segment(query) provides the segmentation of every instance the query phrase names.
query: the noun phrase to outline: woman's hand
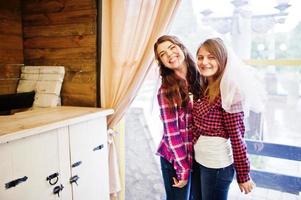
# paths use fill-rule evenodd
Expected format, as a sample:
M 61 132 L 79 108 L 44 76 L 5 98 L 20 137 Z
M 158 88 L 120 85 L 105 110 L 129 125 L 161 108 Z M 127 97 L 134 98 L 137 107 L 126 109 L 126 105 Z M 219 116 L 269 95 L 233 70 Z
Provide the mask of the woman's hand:
M 187 184 L 188 180 L 182 180 L 178 181 L 175 177 L 173 177 L 173 181 L 174 181 L 173 187 L 183 188 L 186 184 Z
M 246 194 L 250 193 L 255 187 L 255 183 L 251 180 L 248 181 L 243 183 L 240 183 L 238 184 L 241 192 L 244 192 Z

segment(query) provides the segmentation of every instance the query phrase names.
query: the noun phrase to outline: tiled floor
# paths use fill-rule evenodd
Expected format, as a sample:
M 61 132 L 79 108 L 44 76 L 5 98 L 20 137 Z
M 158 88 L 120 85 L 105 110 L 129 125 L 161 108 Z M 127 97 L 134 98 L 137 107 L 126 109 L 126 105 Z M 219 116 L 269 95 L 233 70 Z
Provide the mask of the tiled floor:
M 287 193 L 283 193 L 275 190 L 270 190 L 262 188 L 256 187 L 251 193 L 246 195 L 246 194 L 241 193 L 236 182 L 231 183 L 231 187 L 229 193 L 229 200 L 301 200 L 301 196 L 299 194 L 299 196 Z
M 125 176 L 126 183 L 125 200 L 164 200 L 164 189 L 160 171 L 159 166 L 156 159 L 153 146 L 151 146 L 153 143 L 152 139 L 148 133 L 147 127 L 143 119 L 144 119 L 142 110 L 138 108 L 139 109 L 130 109 L 127 113 L 125 119 L 126 126 L 125 131 L 126 135 L 125 140 L 126 151 L 125 149 L 126 163 L 125 169 L 126 177 Z

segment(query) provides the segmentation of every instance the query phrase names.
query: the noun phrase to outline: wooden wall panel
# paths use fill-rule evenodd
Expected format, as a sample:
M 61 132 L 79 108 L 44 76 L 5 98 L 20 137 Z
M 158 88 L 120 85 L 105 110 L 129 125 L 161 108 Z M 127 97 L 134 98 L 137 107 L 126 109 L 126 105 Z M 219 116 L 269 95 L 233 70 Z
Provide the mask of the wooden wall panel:
M 16 92 L 17 85 L 20 75 L 20 65 L 14 65 L 17 64 L 21 64 L 24 62 L 23 55 L 22 27 L 21 14 L 21 5 L 20 0 L 11 0 L 9 1 L 0 1 L 0 94 L 11 94 Z
M 24 39 L 24 48 L 27 49 L 35 49 L 42 48 L 46 46 L 49 48 L 67 48 L 86 47 L 90 47 L 95 48 L 96 40 L 95 35 L 83 35 L 85 36 L 79 35 L 75 35 L 77 36 L 69 36 L 49 37 L 37 37 Z
M 14 64 L 4 64 L 6 65 L 1 65 L 0 70 L 0 79 L 3 79 L 7 78 L 9 79 L 19 77 L 20 75 L 21 66 L 22 66 L 24 65 Z
M 96 17 L 96 13 L 94 8 L 89 10 L 84 10 L 68 11 L 56 13 L 51 13 L 33 14 L 29 15 L 29 14 L 24 15 L 23 19 L 23 23 L 25 26 L 28 25 L 32 26 L 49 25 L 54 25 L 70 23 L 75 23 L 73 22 L 82 23 L 91 23 L 91 22 L 96 20 L 95 15 Z
M 17 35 L 21 37 L 22 39 L 22 33 L 21 20 L 19 23 L 14 21 L 5 21 L 0 18 L 0 33 L 8 36 L 11 35 Z
M 23 65 L 15 64 L 0 64 L 0 94 L 12 94 L 16 92 L 17 85 L 19 80 L 21 68 Z
M 79 102 L 84 105 L 93 105 L 95 101 L 96 95 L 92 94 L 93 95 L 84 95 L 72 94 L 68 94 L 64 93 L 66 94 L 62 94 L 62 104 L 67 104 L 71 106 L 79 106 L 78 103 Z
M 22 0 L 23 21 L 24 53 L 25 65 L 31 65 L 64 66 L 66 72 L 62 88 L 62 101 L 63 105 L 83 106 L 96 106 L 96 83 L 96 34 L 97 26 L 96 21 L 97 17 L 96 0 L 42 0 Z
M 81 47 L 79 48 L 56 48 L 58 49 L 50 48 L 45 49 L 47 48 L 40 49 L 42 48 L 36 49 L 24 49 L 24 52 L 25 60 L 38 59 L 45 58 L 50 59 L 54 59 L 71 58 L 75 58 L 92 59 L 96 57 L 96 48 L 91 48 Z
M 0 49 L 0 64 L 20 64 L 24 62 L 23 59 L 23 52 L 22 50 L 14 49 Z
M 16 89 L 18 84 L 18 79 L 0 79 L 0 88 L 1 94 L 12 94 L 16 93 Z
M 74 23 L 76 24 L 56 25 L 35 26 L 30 27 L 25 25 L 23 29 L 24 39 L 28 38 L 39 37 L 43 36 L 44 37 L 50 37 L 71 36 L 77 36 L 88 35 L 92 34 L 95 35 L 96 33 L 96 25 L 94 24 L 78 24 Z
M 95 59 L 88 59 L 74 58 L 70 58 L 52 59 L 43 58 L 39 59 L 34 59 L 28 60 L 27 65 L 43 65 L 46 63 L 51 66 L 56 66 L 60 65 L 65 66 L 65 70 L 68 71 L 72 72 L 70 73 L 83 72 L 92 72 L 94 73 L 96 69 L 96 66 Z
M 44 13 L 51 13 L 62 12 L 78 10 L 83 10 L 92 9 L 96 10 L 96 1 L 94 0 L 46 0 L 40 1 L 42 0 L 22 0 L 27 2 L 23 5 L 23 13 L 27 14 L 27 13 L 31 14 Z
M 1 34 L 0 32 L 0 49 L 4 49 L 17 50 L 21 50 L 21 52 L 23 51 L 22 44 L 23 43 L 22 38 L 20 35 L 9 35 Z M 16 45 L 17 44 L 19 45 Z

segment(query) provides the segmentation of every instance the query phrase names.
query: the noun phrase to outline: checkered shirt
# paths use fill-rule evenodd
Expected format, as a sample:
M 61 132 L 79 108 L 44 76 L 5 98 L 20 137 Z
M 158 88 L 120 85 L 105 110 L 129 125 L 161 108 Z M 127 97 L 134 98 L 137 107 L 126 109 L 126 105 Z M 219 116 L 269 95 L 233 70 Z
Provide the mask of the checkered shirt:
M 210 105 L 207 97 L 202 98 L 194 101 L 192 114 L 193 122 L 190 127 L 193 134 L 193 143 L 195 144 L 197 140 L 200 135 L 207 136 L 213 136 L 222 137 L 228 139 L 230 138 L 232 149 L 234 161 L 234 166 L 236 171 L 236 175 L 238 183 L 243 183 L 250 180 L 250 164 L 247 156 L 247 152 L 246 145 L 243 139 L 245 130 L 243 119 L 245 118 L 243 112 L 235 113 L 227 113 L 222 107 L 221 101 L 221 97 L 218 98 Z
M 192 135 L 189 131 L 188 126 L 191 122 L 192 118 L 191 114 L 192 108 L 192 103 L 190 99 L 186 107 L 176 106 L 178 105 L 169 106 L 166 95 L 166 90 L 162 86 L 158 92 L 157 96 L 158 102 L 160 109 L 161 119 L 163 123 L 163 136 L 157 151 L 157 155 L 161 156 L 167 160 L 172 163 L 177 175 L 178 180 L 188 180 L 189 174 L 191 169 L 193 158 L 193 154 Z

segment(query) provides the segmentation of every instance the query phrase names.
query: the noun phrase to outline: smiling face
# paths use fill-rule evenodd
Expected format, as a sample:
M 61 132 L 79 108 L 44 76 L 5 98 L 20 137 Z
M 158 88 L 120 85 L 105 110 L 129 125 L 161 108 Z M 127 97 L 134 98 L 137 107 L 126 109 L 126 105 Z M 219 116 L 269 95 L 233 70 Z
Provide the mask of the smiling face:
M 208 39 L 204 42 L 200 46 L 197 51 L 197 64 L 202 77 L 205 77 L 209 82 L 209 84 L 214 82 L 216 81 L 220 81 L 223 75 L 227 63 L 228 53 L 227 55 L 227 50 L 223 42 L 220 38 L 211 38 L 213 39 Z
M 219 68 L 219 64 L 217 58 L 203 47 L 201 47 L 198 52 L 197 55 L 197 65 L 202 76 L 206 77 L 209 81 L 209 82 L 212 81 L 212 80 L 214 76 L 217 72 Z
M 182 49 L 177 45 L 167 40 L 163 42 L 158 45 L 157 50 L 158 59 L 162 62 L 164 66 L 170 69 L 175 71 L 179 71 L 183 70 L 184 67 L 185 69 L 185 56 Z

